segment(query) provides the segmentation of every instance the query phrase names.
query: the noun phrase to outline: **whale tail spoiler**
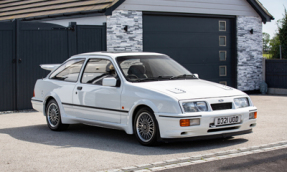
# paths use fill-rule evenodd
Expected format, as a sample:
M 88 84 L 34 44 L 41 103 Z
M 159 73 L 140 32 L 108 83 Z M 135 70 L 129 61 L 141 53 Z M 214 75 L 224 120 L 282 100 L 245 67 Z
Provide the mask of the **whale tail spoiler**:
M 61 65 L 59 64 L 42 64 L 39 66 L 43 69 L 51 71 L 55 69 Z

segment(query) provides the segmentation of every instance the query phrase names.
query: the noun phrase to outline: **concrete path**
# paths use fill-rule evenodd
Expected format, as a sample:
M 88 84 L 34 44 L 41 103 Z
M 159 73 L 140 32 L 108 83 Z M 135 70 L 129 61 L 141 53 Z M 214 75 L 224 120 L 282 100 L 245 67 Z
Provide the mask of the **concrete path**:
M 287 97 L 281 96 L 250 96 L 258 109 L 258 122 L 253 134 L 239 136 L 229 139 L 210 140 L 191 142 L 179 142 L 166 144 L 156 147 L 145 147 L 140 145 L 135 138 L 135 136 L 128 135 L 121 131 L 81 125 L 72 125 L 67 131 L 61 132 L 53 132 L 47 128 L 45 118 L 41 113 L 36 112 L 32 113 L 24 113 L 0 114 L 0 171 L 53 171 L 57 170 L 66 171 L 99 171 L 111 169 L 120 169 L 126 167 L 146 164 L 178 158 L 207 154 L 260 145 L 287 140 L 287 132 L 286 128 L 287 120 Z

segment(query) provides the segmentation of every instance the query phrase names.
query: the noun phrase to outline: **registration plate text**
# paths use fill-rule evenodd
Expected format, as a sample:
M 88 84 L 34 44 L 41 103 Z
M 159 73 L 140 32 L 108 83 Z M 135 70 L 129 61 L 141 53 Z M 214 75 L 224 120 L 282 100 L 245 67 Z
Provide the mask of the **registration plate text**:
M 240 123 L 241 119 L 240 120 L 240 116 L 230 116 L 228 117 L 223 117 L 215 118 L 215 123 L 213 123 L 217 126 L 226 125 Z

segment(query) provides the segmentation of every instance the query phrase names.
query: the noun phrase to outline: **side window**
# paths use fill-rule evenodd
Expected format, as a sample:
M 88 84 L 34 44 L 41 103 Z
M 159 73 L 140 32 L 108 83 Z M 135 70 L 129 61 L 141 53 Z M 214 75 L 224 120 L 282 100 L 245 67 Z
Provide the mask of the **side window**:
M 103 59 L 90 59 L 87 64 L 84 71 L 81 81 L 81 83 L 87 84 L 102 85 L 102 80 L 107 77 L 113 77 L 118 78 L 118 76 L 113 65 L 109 60 Z
M 82 67 L 85 60 L 83 59 L 74 59 L 69 61 L 64 64 L 51 74 L 50 79 L 63 80 L 63 81 L 76 82 L 78 79 L 78 77 Z

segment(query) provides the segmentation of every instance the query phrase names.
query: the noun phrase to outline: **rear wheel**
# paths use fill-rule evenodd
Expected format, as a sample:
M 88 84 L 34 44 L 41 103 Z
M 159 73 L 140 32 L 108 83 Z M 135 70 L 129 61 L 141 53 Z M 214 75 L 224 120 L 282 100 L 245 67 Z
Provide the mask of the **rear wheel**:
M 152 146 L 157 144 L 157 138 L 159 134 L 158 125 L 154 115 L 152 111 L 148 108 L 141 108 L 137 113 L 134 119 L 134 132 L 139 142 L 143 145 L 148 146 Z
M 61 115 L 59 107 L 56 101 L 54 100 L 50 100 L 47 105 L 46 108 L 46 118 L 47 124 L 50 129 L 54 131 L 59 131 L 67 129 L 69 125 L 67 124 L 62 124 L 61 117 Z

